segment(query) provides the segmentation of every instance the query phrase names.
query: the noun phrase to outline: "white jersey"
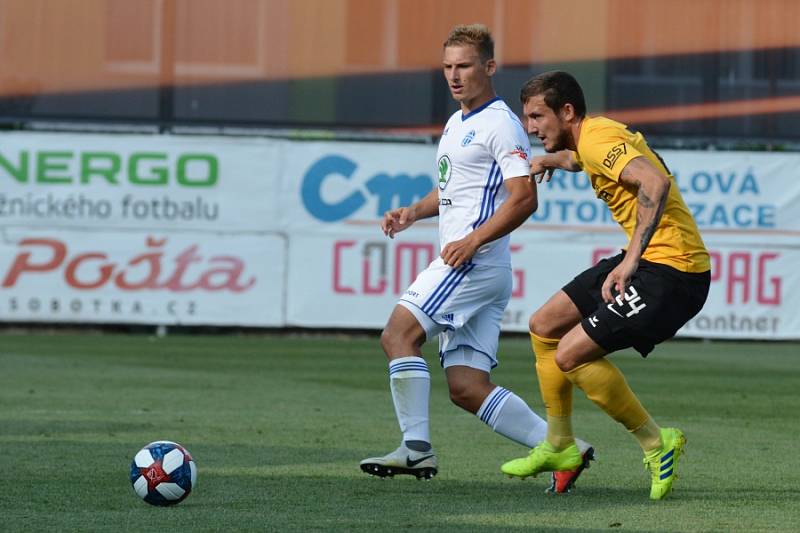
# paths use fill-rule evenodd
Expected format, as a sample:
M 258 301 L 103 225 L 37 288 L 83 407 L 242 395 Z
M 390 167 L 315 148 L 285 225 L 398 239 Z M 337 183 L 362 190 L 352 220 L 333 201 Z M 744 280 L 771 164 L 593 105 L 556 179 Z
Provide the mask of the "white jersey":
M 437 152 L 439 200 L 439 232 L 441 249 L 450 242 L 461 239 L 488 220 L 506 199 L 508 194 L 503 184 L 505 179 L 529 175 L 530 142 L 519 119 L 498 96 L 466 115 L 459 111 L 453 114 L 448 121 L 442 135 Z M 481 247 L 472 259 L 472 263 L 499 266 L 510 266 L 509 234 Z

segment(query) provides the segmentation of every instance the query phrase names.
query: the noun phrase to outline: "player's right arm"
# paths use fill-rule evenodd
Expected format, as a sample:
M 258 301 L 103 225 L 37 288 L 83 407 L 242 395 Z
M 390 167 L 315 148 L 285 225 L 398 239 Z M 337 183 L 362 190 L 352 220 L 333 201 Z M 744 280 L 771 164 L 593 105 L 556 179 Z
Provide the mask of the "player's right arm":
M 439 201 L 437 188 L 433 188 L 424 198 L 408 207 L 403 207 L 386 211 L 381 222 L 381 228 L 385 235 L 393 239 L 395 234 L 408 228 L 416 221 L 422 219 L 437 216 L 439 212 Z
M 637 156 L 624 166 L 618 178 L 620 183 L 637 192 L 635 213 L 636 221 L 623 261 L 609 273 L 601 288 L 603 300 L 609 303 L 613 302 L 614 295 L 612 289 L 616 290 L 618 294 L 624 294 L 631 277 L 638 267 L 640 259 L 648 245 L 658 226 L 667 202 L 671 185 L 669 177 L 643 156 Z
M 580 171 L 581 167 L 577 162 L 574 152 L 566 149 L 561 151 L 532 157 L 530 161 L 530 170 L 529 179 L 541 183 L 543 179 L 549 182 L 555 169 L 560 169 L 575 172 Z

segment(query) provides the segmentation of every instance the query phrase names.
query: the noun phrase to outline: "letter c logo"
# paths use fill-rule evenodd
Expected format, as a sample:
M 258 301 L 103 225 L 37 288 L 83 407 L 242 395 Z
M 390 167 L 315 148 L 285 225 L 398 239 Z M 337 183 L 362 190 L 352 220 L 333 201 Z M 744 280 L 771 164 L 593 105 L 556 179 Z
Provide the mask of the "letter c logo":
M 324 222 L 334 222 L 350 216 L 366 203 L 364 195 L 359 191 L 354 192 L 342 200 L 336 203 L 328 203 L 322 198 L 321 191 L 323 183 L 329 176 L 337 174 L 349 180 L 358 166 L 354 162 L 341 156 L 331 155 L 322 158 L 313 164 L 305 174 L 301 189 L 302 200 L 305 207 L 312 216 Z

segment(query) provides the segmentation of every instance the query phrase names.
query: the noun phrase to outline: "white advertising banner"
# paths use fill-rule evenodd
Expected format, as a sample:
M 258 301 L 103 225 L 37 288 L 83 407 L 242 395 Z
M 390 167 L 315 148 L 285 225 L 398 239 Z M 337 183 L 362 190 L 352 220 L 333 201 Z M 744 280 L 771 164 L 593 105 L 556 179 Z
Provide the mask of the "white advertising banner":
M 126 229 L 240 231 L 272 231 L 277 229 L 278 198 L 276 193 L 281 177 L 280 156 L 284 142 L 251 138 L 183 137 L 164 135 L 92 135 L 25 133 L 0 133 L 0 224 L 6 225 L 54 228 Z
M 335 237 L 328 235 L 298 235 L 290 240 L 287 315 L 287 325 L 311 327 L 382 328 L 395 303 L 414 278 L 439 253 L 435 229 L 404 232 L 393 240 L 387 239 L 375 228 L 371 235 L 358 231 Z M 800 293 L 800 249 L 763 246 L 747 249 L 724 246 L 710 247 L 712 262 L 712 281 L 708 300 L 703 310 L 679 332 L 679 336 L 722 338 L 782 339 L 800 338 L 800 319 L 787 302 Z M 531 225 L 517 232 L 512 239 L 513 290 L 503 323 L 503 330 L 527 332 L 529 315 L 574 276 L 600 259 L 617 253 L 623 244 L 616 234 L 605 233 L 573 233 L 557 239 Z
M 437 230 L 429 225 L 423 228 L 408 230 L 392 240 L 384 237 L 377 227 L 336 238 L 326 235 L 294 237 L 290 243 L 289 261 L 287 322 L 291 325 L 320 327 L 324 326 L 366 328 L 380 328 L 384 326 L 396 302 L 413 280 L 438 254 Z M 504 330 L 526 332 L 529 314 L 564 284 L 569 271 L 563 266 L 589 263 L 593 246 L 592 242 L 563 244 L 548 248 L 545 255 L 542 251 L 542 241 L 535 239 L 527 241 L 523 238 L 512 243 L 513 277 L 512 296 L 503 321 Z
M 681 334 L 696 337 L 762 339 L 800 339 L 800 320 L 794 304 L 800 297 L 800 248 L 778 245 L 762 242 L 742 246 L 712 245 L 710 249 L 712 264 L 712 279 L 710 296 L 703 310 L 681 330 Z
M 277 236 L 214 236 L 190 233 L 126 232 L 88 232 L 63 230 L 5 229 L 0 242 L 0 316 L 5 321 L 82 323 L 136 323 L 141 324 L 283 326 L 285 259 L 285 240 Z
M 761 240 L 765 234 L 771 239 L 786 236 L 786 231 L 800 231 L 800 154 L 678 151 L 666 150 L 660 153 L 676 179 L 676 183 L 704 235 L 724 236 L 728 240 L 756 234 Z M 585 174 L 556 171 L 550 183 L 540 186 L 540 207 L 531 220 L 548 225 L 584 228 L 589 227 L 616 226 L 603 202 L 598 201 Z
M 390 208 L 410 204 L 426 195 L 435 185 L 435 147 L 431 145 L 403 145 L 359 143 L 291 143 L 285 153 L 286 175 L 281 188 L 281 221 L 284 228 L 293 231 L 334 232 L 348 226 L 371 224 Z M 677 184 L 704 234 L 723 236 L 727 242 L 746 235 L 773 238 L 797 238 L 786 231 L 800 232 L 800 154 L 736 152 L 701 152 L 668 150 L 661 153 L 676 178 Z M 540 185 L 540 206 L 530 221 L 565 230 L 617 227 L 604 203 L 597 200 L 585 174 L 557 171 L 550 182 Z
M 255 138 L 0 133 L 0 320 L 27 321 L 381 328 L 400 294 L 438 252 L 437 220 L 423 221 L 390 241 L 377 227 L 383 211 L 412 203 L 426 195 L 436 184 L 435 145 L 423 144 L 296 142 Z M 698 223 L 712 257 L 712 287 L 706 307 L 679 334 L 715 338 L 800 339 L 800 322 L 791 303 L 800 300 L 800 154 L 729 152 L 662 151 L 663 156 Z M 503 326 L 507 331 L 526 331 L 528 315 L 580 271 L 625 245 L 625 237 L 602 202 L 596 198 L 585 175 L 559 172 L 539 188 L 539 210 L 513 234 L 514 291 Z
M 433 188 L 434 147 L 345 144 L 290 145 L 281 205 L 289 217 L 281 218 L 290 236 L 287 325 L 368 328 L 383 326 L 396 300 L 424 264 L 439 251 L 435 219 L 398 235 L 395 240 L 386 239 L 377 227 L 383 211 L 418 200 Z M 800 339 L 800 322 L 788 302 L 800 299 L 800 252 L 795 244 L 800 236 L 800 154 L 733 153 L 665 151 L 661 154 L 671 168 L 688 206 L 693 212 L 712 257 L 712 284 L 706 307 L 678 335 L 718 338 Z M 506 331 L 527 331 L 528 316 L 571 278 L 601 258 L 615 254 L 627 241 L 583 173 L 556 172 L 552 181 L 539 187 L 539 209 L 513 236 L 514 290 L 503 325 Z
M 402 239 L 389 240 L 376 227 L 366 231 L 354 231 L 338 237 L 327 234 L 316 235 L 296 234 L 290 239 L 288 277 L 287 324 L 293 326 L 316 327 L 382 328 L 399 296 L 415 278 L 438 254 L 435 228 L 430 228 L 408 230 Z
M 290 144 L 285 155 L 286 175 L 281 188 L 281 221 L 283 229 L 293 232 L 306 232 L 335 234 L 345 228 L 362 225 L 371 225 L 391 208 L 409 205 L 430 193 L 436 182 L 434 178 L 436 147 L 429 145 L 308 142 Z

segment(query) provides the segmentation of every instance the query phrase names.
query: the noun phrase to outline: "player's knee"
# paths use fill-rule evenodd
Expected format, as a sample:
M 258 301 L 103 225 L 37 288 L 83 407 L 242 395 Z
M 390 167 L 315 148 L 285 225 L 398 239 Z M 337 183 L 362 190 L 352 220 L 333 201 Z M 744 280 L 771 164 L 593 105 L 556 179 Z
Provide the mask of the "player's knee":
M 451 402 L 463 409 L 469 410 L 469 406 L 472 404 L 472 395 L 471 388 L 467 382 L 463 381 L 453 382 L 449 383 L 449 391 Z
M 534 333 L 536 333 L 535 329 L 538 325 L 539 324 L 535 321 L 536 315 L 536 313 L 533 313 L 529 318 L 529 332 Z
M 540 309 L 540 310 L 532 314 L 529 320 L 529 331 L 540 337 L 547 338 L 558 338 L 557 333 L 550 320 L 548 320 L 546 311 Z
M 555 360 L 556 364 L 562 372 L 568 372 L 574 370 L 578 366 L 575 361 L 574 358 L 570 357 L 569 353 L 565 351 L 560 350 L 556 353 Z
M 386 355 L 390 356 L 396 352 L 397 348 L 397 336 L 388 326 L 381 332 L 380 343 L 382 348 Z
M 387 325 L 381 333 L 380 342 L 384 352 L 389 358 L 418 354 L 421 347 L 424 341 L 424 337 L 416 338 L 409 333 L 399 332 L 394 328 Z

